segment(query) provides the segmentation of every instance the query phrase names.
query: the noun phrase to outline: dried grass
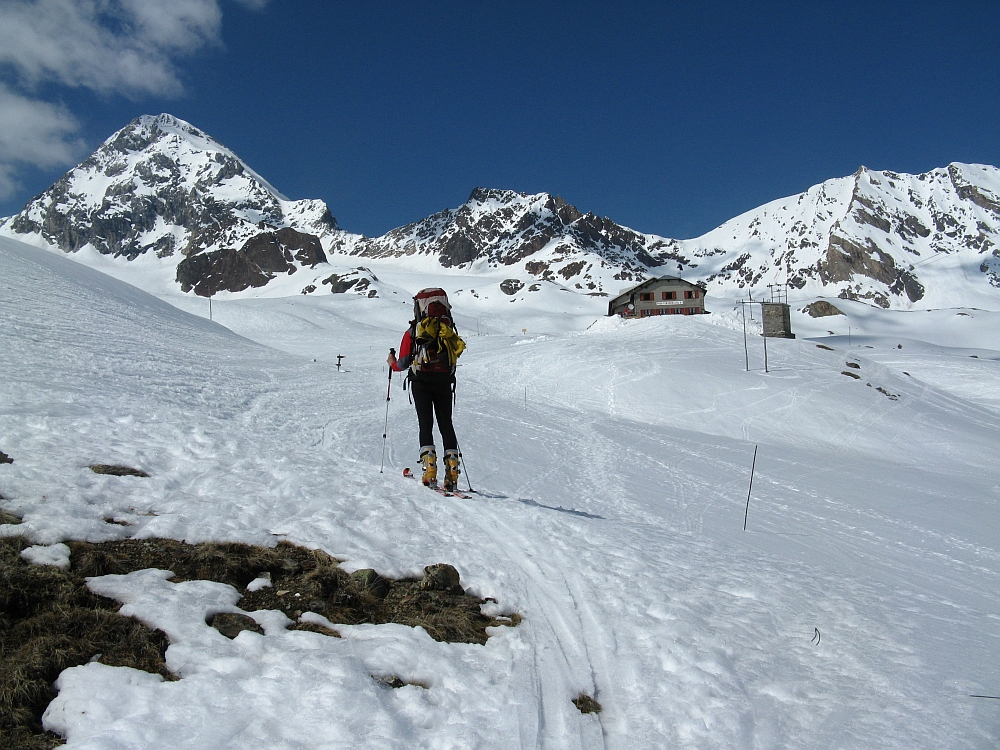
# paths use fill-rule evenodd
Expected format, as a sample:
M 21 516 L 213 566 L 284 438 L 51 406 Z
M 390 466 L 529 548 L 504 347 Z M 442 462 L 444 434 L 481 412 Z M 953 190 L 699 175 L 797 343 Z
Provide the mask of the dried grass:
M 486 644 L 488 626 L 517 626 L 520 616 L 488 617 L 481 613 L 482 599 L 460 593 L 421 590 L 419 581 L 383 579 L 385 586 L 373 587 L 347 575 L 329 554 L 281 542 L 275 549 L 237 543 L 208 543 L 193 545 L 167 539 L 125 540 L 101 543 L 71 542 L 70 570 L 27 564 L 18 554 L 31 543 L 22 537 L 0 539 L 0 747 L 51 748 L 62 741 L 41 728 L 40 717 L 55 694 L 52 684 L 61 670 L 95 659 L 112 666 L 129 666 L 175 679 L 168 671 L 162 658 L 168 643 L 163 632 L 150 630 L 136 620 L 118 615 L 119 603 L 95 595 L 85 586 L 85 578 L 155 568 L 173 571 L 174 581 L 210 580 L 232 585 L 244 594 L 238 605 L 243 611 L 280 610 L 296 623 L 291 628 L 339 637 L 335 629 L 298 620 L 305 611 L 317 612 L 335 624 L 394 623 L 422 627 L 437 641 Z M 247 593 L 246 584 L 263 574 L 270 576 L 272 586 Z
M 55 694 L 53 683 L 62 670 L 94 660 L 113 666 L 126 666 L 160 674 L 172 680 L 163 660 L 168 641 L 162 632 L 150 630 L 136 620 L 118 615 L 119 603 L 96 596 L 88 590 L 79 574 L 49 566 L 30 565 L 20 558 L 20 552 L 30 543 L 22 537 L 0 539 L 0 736 L 3 747 L 50 748 L 62 743 L 62 739 L 41 729 L 41 715 Z

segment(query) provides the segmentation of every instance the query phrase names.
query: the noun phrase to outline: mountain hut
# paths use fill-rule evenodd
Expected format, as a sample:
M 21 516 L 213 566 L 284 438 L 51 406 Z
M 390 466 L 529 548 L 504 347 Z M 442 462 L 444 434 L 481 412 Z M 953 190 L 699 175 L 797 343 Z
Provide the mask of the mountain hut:
M 623 292 L 609 301 L 608 316 L 619 315 L 623 317 L 646 317 L 658 315 L 692 315 L 705 313 L 703 287 L 677 277 L 664 276 L 652 278 Z

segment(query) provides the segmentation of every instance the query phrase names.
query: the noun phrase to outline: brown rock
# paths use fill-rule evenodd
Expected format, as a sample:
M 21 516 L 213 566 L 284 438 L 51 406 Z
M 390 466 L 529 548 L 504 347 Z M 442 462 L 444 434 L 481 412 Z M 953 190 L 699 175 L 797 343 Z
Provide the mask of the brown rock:
M 237 613 L 218 613 L 209 619 L 208 624 L 215 629 L 228 638 L 233 639 L 242 631 L 247 630 L 263 635 L 264 632 L 260 625 L 252 618 L 246 615 Z
M 421 590 L 434 591 L 441 591 L 454 594 L 464 594 L 464 590 L 461 585 L 458 571 L 451 565 L 442 563 L 428 566 L 424 568 L 424 576 L 420 583 Z
M 387 581 L 383 578 L 373 569 L 361 569 L 350 574 L 350 581 L 356 587 L 380 599 L 385 598 L 389 592 L 389 586 Z
M 844 314 L 841 310 L 825 300 L 818 300 L 805 306 L 802 311 L 815 318 L 825 317 Z

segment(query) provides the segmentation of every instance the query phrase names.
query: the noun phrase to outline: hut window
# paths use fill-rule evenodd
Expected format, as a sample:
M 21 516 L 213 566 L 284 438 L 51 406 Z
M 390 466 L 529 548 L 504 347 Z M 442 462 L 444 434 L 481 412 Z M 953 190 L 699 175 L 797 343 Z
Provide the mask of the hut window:
M 670 291 L 665 291 L 661 293 L 661 298 L 664 300 L 671 300 L 676 298 L 676 292 Z
M 653 301 L 653 293 L 649 292 L 640 292 L 639 297 L 640 301 Z

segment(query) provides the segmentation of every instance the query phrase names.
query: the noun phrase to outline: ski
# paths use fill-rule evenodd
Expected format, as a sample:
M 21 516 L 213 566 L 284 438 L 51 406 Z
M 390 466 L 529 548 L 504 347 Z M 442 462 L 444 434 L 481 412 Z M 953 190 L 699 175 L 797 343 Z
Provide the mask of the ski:
M 445 497 L 458 497 L 464 499 L 472 499 L 471 495 L 459 490 L 448 490 L 436 484 L 434 485 L 423 485 L 428 488 Z M 403 477 L 417 480 L 416 474 L 408 467 L 403 469 Z

